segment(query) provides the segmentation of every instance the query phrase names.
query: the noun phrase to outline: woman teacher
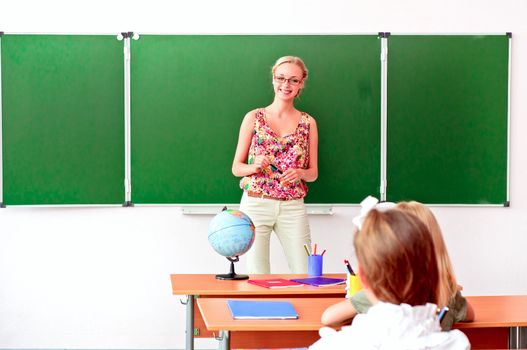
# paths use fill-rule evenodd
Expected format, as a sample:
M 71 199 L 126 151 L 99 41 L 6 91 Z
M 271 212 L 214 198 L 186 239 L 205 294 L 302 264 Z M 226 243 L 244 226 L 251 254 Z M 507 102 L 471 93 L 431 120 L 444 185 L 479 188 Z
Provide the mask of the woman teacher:
M 274 89 L 274 100 L 270 105 L 250 111 L 244 116 L 240 129 L 238 142 L 231 172 L 236 176 L 241 177 L 240 186 L 244 190 L 239 209 L 251 217 L 256 227 L 256 234 L 254 244 L 247 254 L 248 271 L 253 274 L 270 273 L 269 249 L 271 233 L 275 232 L 282 246 L 292 273 L 307 273 L 307 257 L 303 245 L 311 245 L 310 230 L 304 200 L 308 190 L 306 182 L 316 181 L 318 174 L 318 134 L 315 119 L 306 113 L 296 109 L 294 103 L 301 93 L 308 77 L 308 71 L 302 59 L 292 56 L 286 56 L 278 59 L 272 68 L 272 85 Z

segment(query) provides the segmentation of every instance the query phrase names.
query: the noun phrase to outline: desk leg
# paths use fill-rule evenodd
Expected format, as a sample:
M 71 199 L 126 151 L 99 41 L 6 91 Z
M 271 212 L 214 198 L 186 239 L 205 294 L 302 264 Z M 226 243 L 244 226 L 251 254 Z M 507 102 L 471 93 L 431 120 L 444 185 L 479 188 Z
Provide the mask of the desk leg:
M 527 347 L 527 328 L 525 327 L 512 327 L 510 328 L 509 329 L 509 349 L 522 349 Z
M 187 295 L 186 312 L 186 350 L 194 350 L 194 295 Z
M 220 337 L 216 339 L 220 340 L 219 341 L 219 350 L 230 350 L 230 336 L 229 331 L 220 331 Z
M 522 349 L 527 348 L 527 327 L 518 327 L 519 336 L 518 339 L 518 349 Z

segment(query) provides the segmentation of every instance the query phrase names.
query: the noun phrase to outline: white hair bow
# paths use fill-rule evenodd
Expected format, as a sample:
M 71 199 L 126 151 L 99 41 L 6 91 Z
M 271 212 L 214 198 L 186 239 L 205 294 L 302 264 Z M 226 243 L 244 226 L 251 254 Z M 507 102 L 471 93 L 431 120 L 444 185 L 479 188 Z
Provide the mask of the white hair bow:
M 360 214 L 353 218 L 352 223 L 360 230 L 362 227 L 362 225 L 368 213 L 374 208 L 380 211 L 384 211 L 395 207 L 395 203 L 391 202 L 381 202 L 380 204 L 378 199 L 372 196 L 368 196 L 360 203 L 361 209 Z

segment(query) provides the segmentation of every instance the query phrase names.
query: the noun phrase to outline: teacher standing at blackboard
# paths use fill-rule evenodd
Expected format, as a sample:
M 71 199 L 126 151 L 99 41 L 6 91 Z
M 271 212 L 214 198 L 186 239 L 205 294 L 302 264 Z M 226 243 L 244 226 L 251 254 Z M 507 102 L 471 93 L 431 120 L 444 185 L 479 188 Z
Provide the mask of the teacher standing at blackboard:
M 294 100 L 299 97 L 305 85 L 309 73 L 302 59 L 292 56 L 278 58 L 272 69 L 272 85 L 274 89 L 274 100 L 269 106 L 252 110 L 246 114 L 241 124 L 238 142 L 232 168 L 233 175 L 242 177 L 240 187 L 244 190 L 239 209 L 251 217 L 256 227 L 256 237 L 253 245 L 247 254 L 248 271 L 253 274 L 270 273 L 269 251 L 271 232 L 275 232 L 283 248 L 292 273 L 307 273 L 307 257 L 303 245 L 311 243 L 310 230 L 304 203 L 304 198 L 308 190 L 306 182 L 316 181 L 318 174 L 318 133 L 315 120 L 306 113 L 295 109 Z

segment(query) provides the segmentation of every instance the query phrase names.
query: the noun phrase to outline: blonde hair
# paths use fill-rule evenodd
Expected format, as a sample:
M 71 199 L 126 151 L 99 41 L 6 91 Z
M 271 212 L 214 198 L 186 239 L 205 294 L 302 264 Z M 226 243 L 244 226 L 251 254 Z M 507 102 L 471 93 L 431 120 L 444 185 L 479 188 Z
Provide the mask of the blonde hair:
M 431 235 L 425 224 L 414 215 L 393 209 L 383 212 L 373 209 L 368 214 L 365 219 L 361 230 L 357 232 L 354 241 L 357 256 L 361 271 L 371 290 L 379 300 L 396 304 L 406 303 L 412 305 L 422 305 L 428 302 L 437 303 L 437 286 L 439 281 L 438 276 L 437 261 Z
M 431 234 L 436 255 L 439 275 L 438 293 L 438 306 L 441 307 L 447 305 L 450 300 L 454 296 L 457 291 L 457 282 L 444 240 L 440 227 L 433 213 L 428 207 L 421 203 L 415 201 L 403 202 L 398 203 L 395 208 L 395 209 L 412 214 L 419 218 L 428 228 Z
M 304 62 L 300 57 L 294 56 L 285 56 L 278 58 L 271 70 L 271 74 L 273 78 L 276 70 L 280 65 L 288 63 L 293 64 L 299 67 L 302 71 L 302 80 L 306 81 L 308 77 L 308 70 Z M 301 93 L 302 89 L 300 89 L 295 97 L 299 97 Z

